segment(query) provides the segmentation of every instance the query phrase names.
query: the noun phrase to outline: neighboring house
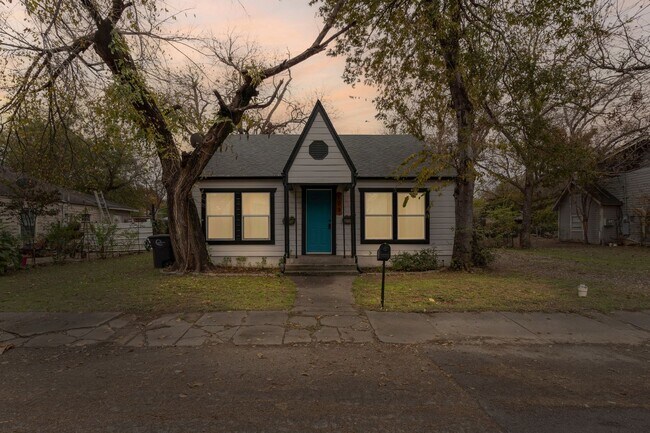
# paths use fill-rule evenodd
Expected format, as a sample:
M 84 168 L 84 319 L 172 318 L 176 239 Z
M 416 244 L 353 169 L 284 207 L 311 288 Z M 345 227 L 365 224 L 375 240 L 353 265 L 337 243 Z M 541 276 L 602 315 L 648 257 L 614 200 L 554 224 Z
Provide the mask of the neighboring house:
M 417 197 L 408 199 L 406 207 L 402 206 L 414 184 L 414 178 L 396 180 L 395 173 L 405 159 L 424 148 L 424 144 L 409 135 L 338 135 L 319 101 L 300 135 L 268 135 L 232 136 L 226 142 L 222 151 L 215 154 L 195 186 L 194 197 L 200 211 L 210 255 L 214 264 L 244 264 L 276 266 L 284 259 L 308 258 L 310 262 L 332 262 L 331 255 L 353 261 L 357 258 L 359 266 L 377 266 L 376 251 L 381 242 L 391 243 L 393 255 L 405 251 L 411 252 L 434 247 L 444 265 L 449 265 L 452 252 L 455 222 L 453 174 L 443 174 L 435 180 L 430 181 Z
M 46 233 L 49 225 L 56 221 L 66 222 L 75 217 L 88 222 L 100 222 L 100 211 L 96 198 L 92 195 L 51 185 L 44 182 L 35 181 L 44 188 L 51 189 L 58 191 L 60 198 L 60 202 L 54 205 L 57 214 L 37 217 L 35 223 L 35 227 L 26 227 L 24 221 L 30 218 L 23 219 L 6 215 L 0 208 L 0 224 L 14 235 L 21 237 L 33 232 L 38 236 Z M 9 185 L 24 177 L 8 169 L 0 167 L 0 207 L 6 202 L 10 200 L 14 190 Z M 128 206 L 111 201 L 105 200 L 112 220 L 114 223 L 128 222 L 132 220 L 132 216 L 137 210 Z
M 650 164 L 650 140 L 646 139 L 633 142 L 608 157 L 601 165 L 602 171 L 613 174 L 601 178 L 597 183 L 584 187 L 579 187 L 573 184 L 567 187 L 557 201 L 554 208 L 558 213 L 559 239 L 563 241 L 584 241 L 582 222 L 583 216 L 587 214 L 588 242 L 594 244 L 608 244 L 622 241 L 645 244 L 650 243 Z

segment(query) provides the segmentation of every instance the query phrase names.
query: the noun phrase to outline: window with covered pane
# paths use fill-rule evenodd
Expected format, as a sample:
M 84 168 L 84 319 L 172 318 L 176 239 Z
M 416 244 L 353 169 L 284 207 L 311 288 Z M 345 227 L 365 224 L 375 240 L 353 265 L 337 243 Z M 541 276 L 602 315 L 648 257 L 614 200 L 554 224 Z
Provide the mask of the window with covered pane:
M 208 241 L 239 242 L 271 242 L 273 238 L 272 222 L 273 204 L 273 191 L 229 191 L 217 192 L 209 191 L 204 193 L 206 237 Z
M 428 193 L 420 192 L 414 195 L 409 191 L 361 191 L 363 214 L 362 241 L 371 243 L 375 241 L 407 242 L 426 242 L 428 238 L 427 213 Z
M 426 237 L 426 194 L 422 193 L 418 194 L 414 197 L 405 191 L 404 193 L 397 193 L 397 240 L 424 240 Z
M 366 192 L 364 196 L 365 200 L 365 238 L 371 240 L 379 240 L 392 239 L 393 235 L 393 213 L 392 192 Z
M 249 193 L 242 193 L 242 239 L 247 240 L 266 240 L 270 239 L 270 193 L 266 192 L 253 192 Z
M 210 193 L 206 195 L 206 212 L 207 240 L 235 240 L 235 193 Z

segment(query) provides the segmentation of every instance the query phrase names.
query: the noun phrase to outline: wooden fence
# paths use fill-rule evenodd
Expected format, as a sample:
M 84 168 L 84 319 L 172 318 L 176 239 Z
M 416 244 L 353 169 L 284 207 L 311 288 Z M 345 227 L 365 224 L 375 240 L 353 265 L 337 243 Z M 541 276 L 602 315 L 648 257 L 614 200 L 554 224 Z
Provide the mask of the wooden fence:
M 136 252 L 145 250 L 145 240 L 153 234 L 153 230 L 151 220 L 146 222 L 120 223 L 110 225 L 95 223 L 93 229 L 88 228 L 84 228 L 84 241 L 86 251 L 95 252 L 101 250 L 103 244 L 106 252 L 116 253 L 119 252 Z M 101 233 L 109 233 L 104 242 L 97 238 L 102 237 Z

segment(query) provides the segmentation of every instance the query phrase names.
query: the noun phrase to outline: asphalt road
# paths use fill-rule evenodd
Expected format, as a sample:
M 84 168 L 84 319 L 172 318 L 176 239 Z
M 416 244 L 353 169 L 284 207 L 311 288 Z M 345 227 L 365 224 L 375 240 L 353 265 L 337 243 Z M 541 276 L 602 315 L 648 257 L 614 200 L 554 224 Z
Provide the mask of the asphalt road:
M 370 343 L 366 344 L 319 344 L 267 347 L 238 347 L 230 344 L 192 348 L 131 348 L 103 345 L 80 348 L 15 348 L 0 355 L 0 432 L 371 432 L 650 432 L 650 348 L 646 346 L 586 345 L 394 345 Z

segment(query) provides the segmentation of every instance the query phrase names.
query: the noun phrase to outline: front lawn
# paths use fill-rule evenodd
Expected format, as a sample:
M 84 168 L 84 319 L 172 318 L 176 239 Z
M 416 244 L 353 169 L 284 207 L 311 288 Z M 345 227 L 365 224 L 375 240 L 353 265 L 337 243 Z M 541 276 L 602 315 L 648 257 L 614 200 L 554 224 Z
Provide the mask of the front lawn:
M 614 310 L 637 310 L 650 309 L 650 249 L 637 247 L 606 247 L 562 245 L 528 250 L 502 250 L 498 252 L 498 257 L 491 269 L 469 273 L 442 271 L 433 273 L 411 274 L 387 274 L 385 307 L 389 310 L 430 312 L 441 311 L 559 311 L 574 312 L 592 310 L 606 312 Z M 367 274 L 355 280 L 354 289 L 355 301 L 362 307 L 368 309 L 379 309 L 381 275 Z M 582 298 L 577 297 L 577 288 L 580 283 L 588 285 L 588 297 Z
M 184 312 L 230 310 L 275 310 L 290 309 L 295 297 L 295 286 L 289 279 L 270 274 L 232 276 L 190 275 L 165 275 L 152 267 L 151 254 L 139 254 L 109 259 L 40 267 L 0 277 L 0 311 L 63 311 L 67 312 L 96 311 L 118 311 L 142 314 L 158 314 L 168 312 Z

